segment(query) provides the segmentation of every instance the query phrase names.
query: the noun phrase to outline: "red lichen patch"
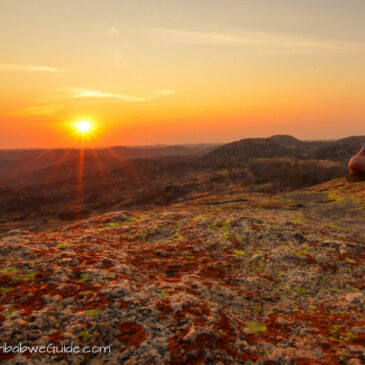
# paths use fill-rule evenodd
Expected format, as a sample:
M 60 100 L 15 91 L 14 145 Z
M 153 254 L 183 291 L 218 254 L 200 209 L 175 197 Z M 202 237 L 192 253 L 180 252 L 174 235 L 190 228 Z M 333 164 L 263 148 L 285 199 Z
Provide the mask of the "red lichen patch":
M 199 275 L 206 279 L 215 279 L 220 282 L 222 282 L 226 284 L 231 285 L 231 283 L 229 279 L 229 275 L 232 271 L 230 267 L 226 264 L 218 262 L 214 263 L 212 263 L 202 268 Z
M 136 324 L 132 322 L 125 322 L 120 324 L 119 329 L 121 333 L 119 337 L 119 339 L 129 347 L 133 347 L 138 348 L 145 340 L 148 336 L 148 335 L 145 331 L 144 333 L 144 328 L 140 325 Z
M 309 254 L 305 254 L 306 260 L 306 264 L 309 265 L 316 264 L 317 262 L 313 256 Z
M 0 284 L 6 284 L 11 283 L 13 279 L 11 275 L 3 274 L 1 275 L 0 276 Z
M 336 272 L 338 271 L 338 267 L 335 265 L 331 264 L 327 262 L 320 262 L 319 264 L 321 267 L 323 271 L 327 272 L 329 271 Z
M 357 344 L 364 347 L 364 335 L 361 333 L 356 335 L 351 332 L 351 329 L 355 327 L 359 327 L 363 325 L 365 321 L 357 321 L 351 318 L 350 314 L 335 314 L 326 313 L 324 308 L 319 307 L 315 311 L 310 313 L 296 312 L 293 314 L 293 318 L 301 322 L 305 322 L 313 328 L 312 334 L 314 339 L 319 334 L 327 338 L 327 342 L 322 342 L 321 345 L 322 351 L 324 355 L 321 360 L 324 363 L 339 364 L 337 355 L 336 353 L 341 344 Z
M 349 331 L 353 326 L 361 324 L 360 322 L 352 319 L 349 314 L 332 314 L 326 313 L 324 308 L 319 307 L 314 311 L 309 313 L 303 312 L 293 312 L 292 318 L 301 322 L 310 323 L 310 326 L 316 330 L 313 331 L 313 335 L 319 333 L 323 335 L 328 337 L 334 335 L 331 331 L 336 325 L 336 332 L 341 333 Z
M 46 280 L 54 274 L 54 270 L 48 268 L 40 272 L 37 272 L 35 276 L 35 280 L 38 282 L 41 282 Z
M 268 281 L 273 282 L 274 280 L 271 276 L 265 273 L 258 273 L 257 276 L 263 279 Z
M 184 291 L 187 293 L 191 294 L 195 296 L 199 296 L 200 293 L 198 291 L 191 288 L 186 288 Z M 211 284 L 209 283 L 205 283 L 205 285 L 209 288 L 211 288 Z
M 120 299 L 119 304 L 120 302 L 120 308 L 125 308 L 129 307 L 132 303 L 129 301 L 125 301 L 124 299 Z
M 234 328 L 229 319 L 224 313 L 220 313 L 219 316 L 218 328 L 226 334 L 232 337 L 235 333 Z
M 235 238 L 230 238 L 229 240 L 232 245 L 234 249 L 241 249 L 241 245 L 239 241 Z
M 337 261 L 345 262 L 352 267 L 357 266 L 363 261 L 365 260 L 365 250 L 361 250 L 363 251 L 355 254 L 353 253 L 351 253 L 339 254 L 337 259 L 339 260 Z
M 96 298 L 92 299 L 94 300 L 89 301 L 83 305 L 83 308 L 86 309 L 100 309 L 102 310 L 107 306 L 113 303 L 104 295 L 100 293 L 98 293 Z
M 318 361 L 315 359 L 311 358 L 297 357 L 298 358 L 294 358 L 294 362 L 295 361 L 297 365 L 311 365 L 318 364 Z
M 0 360 L 9 360 L 15 357 L 16 354 L 10 353 L 6 353 L 2 350 L 0 350 Z
M 229 319 L 224 313 L 220 313 L 218 325 L 219 330 L 223 332 L 223 334 L 221 334 L 217 343 L 217 349 L 218 349 L 224 352 L 234 359 L 239 359 L 243 361 L 252 360 L 254 361 L 258 359 L 259 355 L 249 352 L 240 352 L 232 345 L 237 339 L 236 332 L 232 324 Z
M 33 254 L 34 254 L 38 257 L 43 257 L 47 256 L 48 257 L 52 257 L 54 254 L 53 249 L 49 249 L 41 248 L 43 249 L 35 248 L 33 250 Z
M 81 298 L 86 299 L 79 293 L 88 291 L 97 292 L 101 288 L 96 285 L 88 285 L 81 283 L 65 283 L 63 288 L 59 289 L 49 285 L 45 284 L 40 285 L 22 281 L 14 283 L 13 290 L 9 291 L 3 299 L 3 302 L 13 303 L 14 308 L 23 309 L 26 315 L 29 315 L 32 311 L 40 309 L 44 307 L 43 296 L 50 295 L 52 296 L 59 295 L 63 298 L 70 297 Z M 108 298 L 101 294 L 97 294 L 97 299 L 95 299 L 86 303 L 86 307 L 103 309 L 107 305 L 111 304 L 111 302 Z
M 281 323 L 280 320 L 279 315 L 276 313 L 272 313 L 271 315 L 270 313 L 268 320 L 265 321 L 266 328 L 265 332 L 260 333 L 261 338 L 262 338 L 267 342 L 269 342 L 275 344 L 279 341 L 283 339 L 288 338 L 289 334 L 291 331 L 291 326 L 288 325 L 290 324 L 285 323 Z
M 256 345 L 262 342 L 262 339 L 260 338 L 256 335 L 252 334 L 249 334 L 245 336 L 245 340 L 246 340 L 248 344 L 252 345 Z
M 62 331 L 58 331 L 50 335 L 48 335 L 50 339 L 52 342 L 56 342 L 64 339 L 63 333 Z
M 365 348 L 365 332 L 359 332 L 355 338 L 353 338 L 349 339 L 347 342 L 348 344 L 360 346 L 364 348 Z
M 197 325 L 204 326 L 206 322 L 206 320 L 201 316 L 207 316 L 210 314 L 210 310 L 206 304 L 205 303 L 200 305 L 195 305 L 187 304 L 183 305 L 182 309 L 175 313 L 174 317 L 177 324 L 179 322 L 184 318 L 185 318 L 187 314 L 191 314 L 194 318 L 194 323 Z
M 103 267 L 107 269 L 112 267 L 113 266 L 114 266 L 112 262 L 108 259 L 104 258 L 102 261 Z
M 194 341 L 190 341 L 185 339 L 190 330 L 190 328 L 185 331 L 175 334 L 167 340 L 169 344 L 170 361 L 169 364 L 172 365 L 189 364 L 193 365 L 200 364 L 205 364 L 205 357 L 206 353 L 215 349 L 216 342 L 216 338 L 207 334 L 203 333 L 199 333 Z
M 166 300 L 159 300 L 161 301 L 157 302 L 156 307 L 162 314 L 162 316 L 160 316 L 160 319 L 163 319 L 164 316 L 167 316 L 173 313 L 173 311 L 170 305 L 170 300 L 168 299 L 164 299 Z
M 90 250 L 76 249 L 74 250 L 77 255 L 78 260 L 80 264 L 87 265 L 93 265 L 99 261 L 99 258 L 95 251 L 93 252 L 88 251 Z

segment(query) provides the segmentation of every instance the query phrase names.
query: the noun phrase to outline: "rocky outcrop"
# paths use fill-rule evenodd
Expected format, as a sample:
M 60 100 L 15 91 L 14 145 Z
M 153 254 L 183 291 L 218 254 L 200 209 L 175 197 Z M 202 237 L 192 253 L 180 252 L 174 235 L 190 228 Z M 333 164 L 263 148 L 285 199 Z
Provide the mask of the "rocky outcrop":
M 365 360 L 364 304 L 364 236 L 365 183 L 350 185 L 341 179 L 318 186 L 284 195 L 250 193 L 228 189 L 216 195 L 209 194 L 165 208 L 113 212 L 63 225 L 44 233 L 36 233 L 22 230 L 10 231 L 0 236 L 0 343 L 41 345 L 74 343 L 83 346 L 111 346 L 111 352 L 99 354 L 6 354 L 0 350 L 0 359 L 7 364 L 302 364 L 359 364 Z M 348 218 L 349 212 L 356 215 L 356 221 Z

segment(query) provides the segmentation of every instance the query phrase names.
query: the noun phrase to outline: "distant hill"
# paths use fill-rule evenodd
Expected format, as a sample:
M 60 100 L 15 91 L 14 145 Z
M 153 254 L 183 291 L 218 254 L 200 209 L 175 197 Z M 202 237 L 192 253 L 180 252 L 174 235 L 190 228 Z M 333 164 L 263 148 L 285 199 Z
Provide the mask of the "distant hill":
M 209 162 L 213 161 L 222 162 L 241 160 L 248 160 L 249 158 L 270 157 L 282 157 L 288 155 L 288 151 L 286 147 L 275 141 L 269 138 L 247 138 L 239 141 L 227 144 L 216 149 L 206 155 L 205 157 Z
M 85 150 L 83 157 L 78 150 L 34 150 L 0 151 L 0 216 L 5 213 L 48 216 L 50 220 L 58 216 L 59 210 L 71 210 L 70 214 L 62 212 L 62 216 L 72 216 L 80 201 L 81 195 L 86 211 L 107 210 L 114 206 L 125 207 L 153 204 L 158 205 L 168 205 L 180 201 L 186 201 L 215 189 L 222 190 L 229 186 L 233 188 L 244 187 L 252 191 L 276 194 L 310 186 L 347 174 L 347 161 L 365 142 L 365 137 L 351 137 L 336 141 L 302 141 L 288 135 L 276 135 L 268 138 L 249 138 L 221 146 L 203 145 L 136 147 L 114 147 L 107 149 Z
M 365 143 L 365 136 L 360 136 L 350 137 L 334 141 L 302 141 L 289 135 L 275 135 L 268 138 L 248 138 L 219 147 L 208 153 L 206 157 L 209 161 L 224 162 L 244 162 L 251 158 L 272 157 L 291 157 L 303 159 L 315 159 L 328 160 L 342 162 L 347 162 Z
M 323 147 L 318 149 L 314 152 L 313 157 L 319 159 L 323 159 L 335 161 L 347 162 L 352 156 L 358 152 L 363 145 L 365 145 L 365 136 L 354 136 L 345 138 L 331 143 Z
M 8 186 L 38 184 L 53 182 L 75 177 L 79 174 L 80 154 L 80 150 L 76 149 L 40 149 L 28 150 L 0 150 L 0 186 Z M 108 148 L 92 149 L 85 149 L 83 156 L 83 170 L 84 174 L 92 174 L 104 169 L 104 175 L 110 170 L 122 167 L 130 160 L 137 159 L 147 159 L 166 158 L 174 156 L 178 157 L 201 156 L 216 148 L 220 144 L 187 144 L 189 145 L 155 146 L 136 146 L 132 147 L 116 146 Z
M 275 142 L 281 146 L 287 148 L 295 148 L 302 147 L 306 143 L 292 136 L 288 135 L 275 135 L 270 137 L 267 139 Z

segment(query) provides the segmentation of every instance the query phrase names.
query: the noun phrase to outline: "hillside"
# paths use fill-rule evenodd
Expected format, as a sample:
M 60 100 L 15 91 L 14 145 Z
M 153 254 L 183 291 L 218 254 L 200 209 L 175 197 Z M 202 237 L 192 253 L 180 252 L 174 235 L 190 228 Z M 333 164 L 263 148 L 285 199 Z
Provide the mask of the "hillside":
M 39 226 L 38 218 L 42 217 L 46 222 L 78 218 L 111 210 L 150 205 L 167 205 L 192 198 L 197 195 L 216 191 L 230 185 L 258 192 L 282 193 L 321 183 L 339 177 L 343 177 L 347 172 L 347 161 L 358 149 L 365 137 L 353 137 L 337 141 L 301 141 L 289 135 L 277 135 L 269 138 L 245 139 L 218 147 L 209 145 L 165 146 L 129 148 L 123 147 L 95 150 L 56 150 L 0 151 L 0 233 L 24 225 L 24 221 L 29 220 L 27 226 Z
M 358 136 L 350 137 L 334 141 L 301 141 L 296 138 L 289 135 L 276 135 L 268 138 L 248 138 L 221 146 L 208 153 L 207 157 L 209 161 L 216 161 L 222 163 L 244 163 L 251 158 L 264 157 L 292 157 L 302 159 L 328 160 L 346 163 L 365 143 L 365 136 Z
M 67 364 L 222 364 L 360 364 L 365 362 L 364 279 L 364 263 L 365 183 L 350 184 L 341 178 L 312 187 L 279 195 L 244 191 L 243 187 L 225 184 L 214 190 L 192 195 L 188 199 L 165 206 L 154 205 L 107 213 L 55 227 L 44 222 L 42 233 L 19 230 L 8 231 L 0 236 L 0 342 L 45 345 L 49 343 L 112 346 L 112 352 L 108 354 L 49 355 L 29 354 L 20 355 L 0 354 L 0 358 L 7 364 Z
M 322 159 L 340 161 L 347 162 L 351 156 L 355 155 L 365 143 L 365 136 L 354 136 L 342 139 L 341 139 L 321 148 L 317 149 L 314 154 L 314 158 Z

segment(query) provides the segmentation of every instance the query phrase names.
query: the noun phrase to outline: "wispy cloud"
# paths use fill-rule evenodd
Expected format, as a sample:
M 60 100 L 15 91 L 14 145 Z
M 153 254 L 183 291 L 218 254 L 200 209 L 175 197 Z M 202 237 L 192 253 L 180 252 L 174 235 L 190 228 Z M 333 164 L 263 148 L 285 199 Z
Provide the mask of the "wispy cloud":
M 165 28 L 150 28 L 149 30 L 161 37 L 175 42 L 177 41 L 191 44 L 220 46 L 240 48 L 248 52 L 260 53 L 264 52 L 287 53 L 327 53 L 331 52 L 336 53 L 349 53 L 353 52 L 357 53 L 361 53 L 365 52 L 365 44 L 361 43 L 327 41 L 280 35 L 261 32 L 241 31 L 231 32 L 193 31 Z
M 106 27 L 109 34 L 109 35 L 114 36 L 118 36 L 119 34 L 119 30 L 116 26 L 112 25 L 109 25 Z
M 157 96 L 166 96 L 171 95 L 175 93 L 175 90 L 168 89 L 164 89 L 162 90 L 158 90 L 154 92 L 154 95 Z
M 25 116 L 36 116 L 51 115 L 56 113 L 60 111 L 64 106 L 63 104 L 54 104 L 52 105 L 45 105 L 33 106 L 27 107 L 16 112 L 16 115 Z
M 85 98 L 114 100 L 124 102 L 146 102 L 154 99 L 171 95 L 175 93 L 175 90 L 169 89 L 163 89 L 157 90 L 147 96 L 132 96 L 122 93 L 113 93 L 87 89 L 75 88 L 73 89 L 60 90 L 58 94 L 53 97 L 39 100 L 37 105 L 27 107 L 20 110 L 15 113 L 16 115 L 27 116 L 35 116 L 54 115 L 60 112 L 67 104 L 67 99 L 80 99 Z
M 121 93 L 114 93 L 99 91 L 100 90 L 80 89 L 76 88 L 76 89 L 67 90 L 71 95 L 72 98 L 91 98 L 110 99 L 114 99 L 119 100 L 125 102 L 143 102 L 151 100 L 159 97 L 171 95 L 175 93 L 175 91 L 170 89 L 158 90 L 147 96 L 131 96 L 127 94 Z
M 37 72 L 47 72 L 56 73 L 61 72 L 61 70 L 57 68 L 47 66 L 39 65 L 30 65 L 10 64 L 0 64 L 0 70 L 3 71 L 16 71 Z

